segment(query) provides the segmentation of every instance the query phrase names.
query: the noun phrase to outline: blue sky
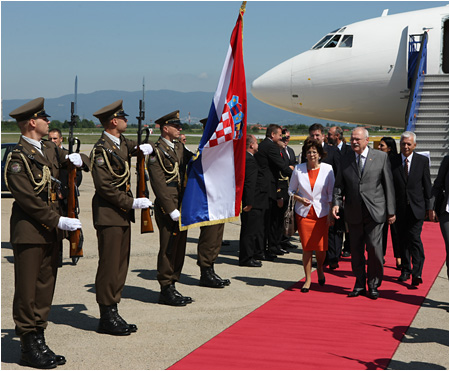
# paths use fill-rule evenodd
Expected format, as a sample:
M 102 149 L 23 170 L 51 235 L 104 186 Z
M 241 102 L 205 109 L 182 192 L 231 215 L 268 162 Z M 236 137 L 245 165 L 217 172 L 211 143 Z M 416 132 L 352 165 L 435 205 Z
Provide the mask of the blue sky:
M 241 2 L 229 1 L 162 1 L 111 2 L 107 1 L 44 1 L 1 1 L 1 99 L 33 98 L 37 96 L 52 98 L 73 93 L 75 75 L 78 75 L 78 93 L 112 89 L 128 91 L 140 91 L 143 76 L 146 82 L 146 90 L 170 89 L 184 92 L 193 91 L 215 91 L 225 57 L 231 32 L 236 20 Z M 449 2 L 425 1 L 370 2 L 366 1 L 314 1 L 248 1 L 244 20 L 244 60 L 248 86 L 256 78 L 279 63 L 308 49 L 329 31 L 350 23 L 380 16 L 385 8 L 391 14 L 445 5 Z

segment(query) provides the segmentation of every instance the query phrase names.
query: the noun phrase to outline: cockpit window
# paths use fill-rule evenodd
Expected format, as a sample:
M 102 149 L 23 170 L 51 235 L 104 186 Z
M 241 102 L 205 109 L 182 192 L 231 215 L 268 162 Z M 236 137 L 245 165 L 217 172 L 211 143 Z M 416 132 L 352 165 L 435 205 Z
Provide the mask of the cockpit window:
M 353 39 L 353 35 L 344 35 L 344 36 L 339 46 L 341 48 L 350 48 L 352 47 Z
M 346 27 L 342 27 L 344 28 L 339 29 L 339 31 L 337 32 L 342 33 L 345 31 Z
M 312 49 L 319 49 L 326 43 L 330 40 L 333 35 L 327 35 L 321 39 Z
M 341 35 L 335 35 L 325 46 L 325 48 L 332 48 L 336 47 L 341 37 Z

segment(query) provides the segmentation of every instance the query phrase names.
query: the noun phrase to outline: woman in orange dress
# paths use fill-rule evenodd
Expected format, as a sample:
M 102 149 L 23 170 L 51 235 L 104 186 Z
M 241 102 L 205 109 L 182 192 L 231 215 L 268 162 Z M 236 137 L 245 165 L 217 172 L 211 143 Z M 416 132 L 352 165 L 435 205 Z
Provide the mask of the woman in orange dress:
M 305 274 L 305 282 L 301 290 L 303 292 L 309 292 L 311 280 L 312 253 L 316 251 L 318 277 L 318 281 L 321 286 L 325 284 L 325 278 L 323 270 L 323 265 L 328 247 L 328 227 L 332 220 L 328 218 L 332 200 L 335 178 L 331 164 L 319 163 L 326 155 L 321 144 L 315 140 L 309 138 L 305 140 L 302 151 L 304 156 L 306 156 L 307 162 L 297 165 L 292 174 L 289 187 L 289 193 L 294 196 L 296 202 L 295 207 L 296 219 L 303 251 L 303 263 Z

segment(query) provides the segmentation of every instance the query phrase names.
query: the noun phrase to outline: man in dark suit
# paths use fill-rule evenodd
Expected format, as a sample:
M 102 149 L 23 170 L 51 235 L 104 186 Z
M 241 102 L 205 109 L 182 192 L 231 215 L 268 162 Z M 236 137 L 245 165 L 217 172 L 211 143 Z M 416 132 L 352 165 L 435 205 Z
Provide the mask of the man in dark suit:
M 264 250 L 264 225 L 263 212 L 268 206 L 268 198 L 267 193 L 261 191 L 260 186 L 257 182 L 258 172 L 258 165 L 254 157 L 255 154 L 258 150 L 258 145 L 256 137 L 252 135 L 247 135 L 246 144 L 246 159 L 245 176 L 242 200 L 241 227 L 240 235 L 239 256 L 239 266 L 261 267 L 262 263 L 254 257 L 263 254 Z
M 431 201 L 431 184 L 428 158 L 414 152 L 416 145 L 416 136 L 413 132 L 407 131 L 402 134 L 400 142 L 400 153 L 392 159 L 392 172 L 395 186 L 397 218 L 396 225 L 398 233 L 402 237 L 400 240 L 400 251 L 402 263 L 402 272 L 398 280 L 401 282 L 407 281 L 410 277 L 412 272 L 412 286 L 418 286 L 422 281 L 422 270 L 425 258 L 424 254 L 423 245 L 420 237 L 426 212 L 431 216 L 432 212 Z
M 439 221 L 442 234 L 445 242 L 446 254 L 447 276 L 449 275 L 449 265 L 448 267 L 449 259 L 449 227 L 448 229 L 449 221 L 449 178 L 448 174 L 449 168 L 449 155 L 446 155 L 442 161 L 439 169 L 437 177 L 434 182 L 432 189 L 432 203 L 434 211 L 431 220 Z
M 366 292 L 366 266 L 365 249 L 368 253 L 367 282 L 369 290 L 369 297 L 376 300 L 379 296 L 378 288 L 381 284 L 383 276 L 383 262 L 382 229 L 386 219 L 391 225 L 395 220 L 395 196 L 390 163 L 386 153 L 368 148 L 369 138 L 367 130 L 360 128 L 356 128 L 352 131 L 351 140 L 351 146 L 353 151 L 342 158 L 340 170 L 337 175 L 334 192 L 332 213 L 335 219 L 339 219 L 339 207 L 344 205 L 346 221 L 349 227 L 351 252 L 352 270 L 356 277 L 356 281 L 352 292 L 347 295 L 351 297 L 356 297 Z
M 321 124 L 315 123 L 309 127 L 309 137 L 312 139 L 317 141 L 322 144 L 324 152 L 328 155 L 321 162 L 329 164 L 333 167 L 333 171 L 335 175 L 337 174 L 340 164 L 341 155 L 339 150 L 335 147 L 324 142 L 325 137 L 324 132 L 324 128 Z M 330 226 L 328 234 L 328 249 L 325 264 L 323 265 L 329 265 L 330 269 L 335 269 L 339 267 L 338 263 L 342 247 L 342 233 L 338 232 L 337 227 L 333 226 Z M 306 158 L 302 155 L 302 163 L 306 162 Z
M 280 126 L 271 123 L 266 130 L 266 138 L 258 145 L 258 152 L 254 155 L 259 167 L 257 183 L 260 184 L 262 191 L 267 193 L 269 201 L 269 208 L 264 212 L 265 240 L 265 246 L 268 241 L 268 249 L 262 258 L 272 260 L 275 258 L 275 254 L 282 255 L 283 253 L 277 245 L 276 232 L 276 223 L 275 212 L 277 207 L 277 182 L 280 172 L 285 176 L 291 177 L 293 168 L 286 164 L 280 154 L 280 148 L 276 143 L 282 139 L 282 130 Z
M 335 238 L 332 244 L 332 248 L 334 251 L 334 256 L 338 256 L 341 252 L 343 236 L 345 232 L 345 237 L 344 246 L 342 250 L 342 257 L 348 257 L 351 255 L 350 248 L 350 242 L 349 233 L 344 231 L 346 230 L 344 221 L 345 217 L 343 207 L 340 211 L 341 218 L 341 222 L 336 222 L 334 226 L 329 229 L 333 228 Z M 328 129 L 327 137 L 328 139 L 328 145 L 336 147 L 339 151 L 341 155 L 341 158 L 348 152 L 352 151 L 351 146 L 346 143 L 344 137 L 342 128 L 338 126 L 333 126 Z M 337 260 L 335 258 L 330 260 Z

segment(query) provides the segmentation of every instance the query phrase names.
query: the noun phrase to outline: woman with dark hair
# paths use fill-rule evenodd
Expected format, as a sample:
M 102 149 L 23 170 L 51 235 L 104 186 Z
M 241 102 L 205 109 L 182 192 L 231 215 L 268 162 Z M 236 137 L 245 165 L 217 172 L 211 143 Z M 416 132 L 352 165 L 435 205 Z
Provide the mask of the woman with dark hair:
M 391 137 L 383 137 L 380 141 L 378 148 L 380 150 L 387 153 L 390 160 L 396 155 L 398 154 L 396 141 Z M 401 270 L 401 259 L 397 232 L 395 223 L 390 225 L 391 233 L 391 238 L 393 247 L 394 255 L 396 259 L 396 268 Z M 385 257 L 387 246 L 387 240 L 389 224 L 386 222 L 383 228 L 383 254 Z
M 305 274 L 305 282 L 300 292 L 309 292 L 311 280 L 312 253 L 316 252 L 317 263 L 318 281 L 321 286 L 325 284 L 325 278 L 323 270 L 323 265 L 328 247 L 328 228 L 329 222 L 328 217 L 332 199 L 335 179 L 332 166 L 328 164 L 320 162 L 326 155 L 321 144 L 317 141 L 309 138 L 305 140 L 302 150 L 303 155 L 307 162 L 296 165 L 291 177 L 289 187 L 289 194 L 293 196 L 296 202 L 295 207 L 295 214 L 303 251 L 303 263 Z

